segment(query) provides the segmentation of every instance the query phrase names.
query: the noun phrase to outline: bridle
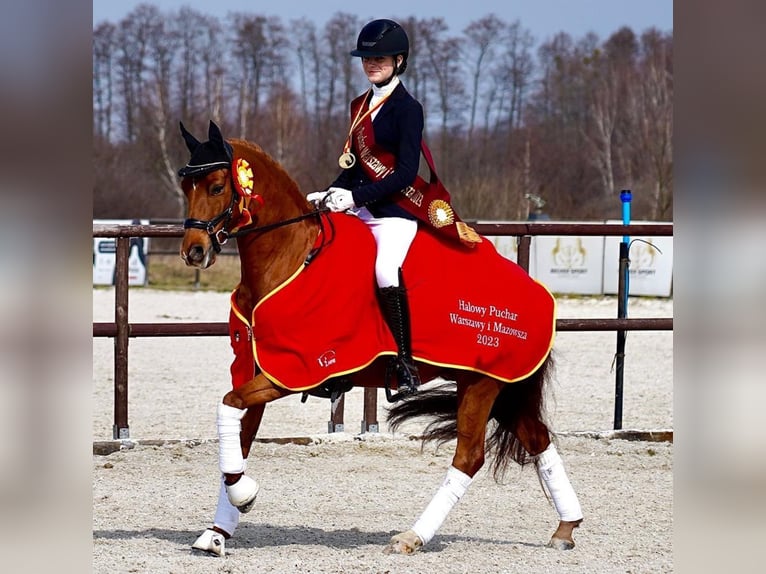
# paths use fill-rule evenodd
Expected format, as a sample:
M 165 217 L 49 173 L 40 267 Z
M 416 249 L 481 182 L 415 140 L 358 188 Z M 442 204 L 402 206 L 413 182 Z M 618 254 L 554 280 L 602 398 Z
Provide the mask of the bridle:
M 225 228 L 231 220 L 234 208 L 239 197 L 232 180 L 230 184 L 231 190 L 231 201 L 226 209 L 210 220 L 204 220 L 193 218 L 188 218 L 184 220 L 183 229 L 200 229 L 207 232 L 213 247 L 216 253 L 220 253 L 223 245 L 228 241 L 229 235 Z M 223 221 L 223 226 L 217 231 L 214 230 Z M 196 187 L 196 183 L 193 179 L 193 186 Z
M 221 252 L 222 246 L 226 244 L 230 238 L 234 238 L 253 233 L 261 233 L 302 221 L 315 216 L 322 224 L 321 214 L 329 212 L 329 208 L 320 208 L 296 217 L 260 226 L 247 226 L 232 232 L 226 229 L 231 222 L 235 207 L 240 197 L 235 187 L 232 174 L 230 183 L 231 193 L 231 200 L 227 208 L 210 220 L 204 220 L 193 218 L 184 219 L 183 229 L 200 229 L 207 232 L 213 248 L 217 254 Z M 216 231 L 216 227 L 223 222 L 221 228 Z

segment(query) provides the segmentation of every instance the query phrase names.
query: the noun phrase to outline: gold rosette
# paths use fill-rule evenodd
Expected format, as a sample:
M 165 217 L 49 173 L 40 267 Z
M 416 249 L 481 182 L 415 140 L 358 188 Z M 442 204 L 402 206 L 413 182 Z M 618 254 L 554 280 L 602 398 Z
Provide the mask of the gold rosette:
M 436 199 L 431 202 L 428 207 L 428 217 L 430 222 L 434 227 L 439 228 L 453 224 L 455 220 L 454 212 L 450 205 L 445 201 L 440 199 Z
M 253 191 L 254 175 L 252 170 L 248 161 L 239 157 L 235 162 L 236 182 L 240 192 L 245 195 L 250 196 Z

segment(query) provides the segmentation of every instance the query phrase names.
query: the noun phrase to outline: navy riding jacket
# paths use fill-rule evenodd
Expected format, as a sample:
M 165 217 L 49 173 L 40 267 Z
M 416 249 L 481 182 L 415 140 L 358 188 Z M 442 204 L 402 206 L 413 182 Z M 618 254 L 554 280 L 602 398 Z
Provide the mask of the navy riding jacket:
M 351 168 L 343 171 L 330 186 L 339 187 L 351 190 L 355 204 L 359 207 L 364 206 L 376 217 L 400 217 L 410 219 L 418 219 L 391 201 L 392 195 L 413 184 L 418 173 L 424 124 L 424 116 L 422 106 L 400 83 L 380 108 L 372 123 L 376 143 L 394 155 L 395 159 L 394 172 L 378 181 L 372 181 L 365 173 L 359 161 Z M 359 160 L 359 151 L 353 146 L 352 151 Z

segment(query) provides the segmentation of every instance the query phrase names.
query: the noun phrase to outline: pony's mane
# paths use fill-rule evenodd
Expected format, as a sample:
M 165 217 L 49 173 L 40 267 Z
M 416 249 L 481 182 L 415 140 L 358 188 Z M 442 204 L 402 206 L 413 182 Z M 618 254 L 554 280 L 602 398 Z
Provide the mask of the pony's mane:
M 297 183 L 289 174 L 280 163 L 275 160 L 257 144 L 246 140 L 236 139 L 229 140 L 234 150 L 235 157 L 242 157 L 255 164 L 253 168 L 257 179 L 259 174 L 267 173 L 272 178 L 276 179 L 279 189 L 285 193 L 296 194 L 302 197 L 302 194 Z

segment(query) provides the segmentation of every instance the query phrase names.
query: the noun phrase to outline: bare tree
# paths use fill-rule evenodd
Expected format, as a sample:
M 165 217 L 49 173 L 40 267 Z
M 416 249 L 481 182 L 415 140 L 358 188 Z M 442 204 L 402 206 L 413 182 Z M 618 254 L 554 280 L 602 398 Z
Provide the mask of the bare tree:
M 462 39 L 455 37 L 445 37 L 448 27 L 442 17 L 421 22 L 420 29 L 425 53 L 420 61 L 426 74 L 433 79 L 432 87 L 436 97 L 440 134 L 439 143 L 436 153 L 439 161 L 442 179 L 448 179 L 451 162 L 450 155 L 450 130 L 461 123 L 461 115 L 465 108 L 465 87 L 463 83 L 460 63 L 461 59 Z
M 463 217 L 500 218 L 525 217 L 529 205 L 524 196 L 546 202 L 546 211 L 556 218 L 606 217 L 615 210 L 612 192 L 623 185 L 634 189 L 634 213 L 654 218 L 672 217 L 672 128 L 673 108 L 672 33 L 644 32 L 639 41 L 629 28 L 620 29 L 602 44 L 594 34 L 576 39 L 561 32 L 533 51 L 534 39 L 517 21 L 508 25 L 490 14 L 472 23 L 459 35 L 451 37 L 444 19 L 399 18 L 411 41 L 408 68 L 402 81 L 425 108 L 425 137 L 435 155 L 437 169 Z M 348 102 L 366 86 L 359 62 L 350 56 L 362 21 L 354 14 L 338 12 L 321 29 L 306 19 L 291 21 L 287 29 L 280 20 L 247 12 L 222 19 L 187 8 L 164 14 L 144 3 L 115 25 L 97 25 L 93 37 L 94 213 L 108 217 L 174 216 L 181 205 L 175 172 L 187 154 L 176 128 L 179 118 L 198 133 L 213 118 L 228 134 L 256 141 L 286 167 L 304 189 L 320 189 L 337 175 L 336 157 L 348 132 Z M 158 189 L 172 189 L 172 193 L 156 194 Z
M 528 91 L 532 84 L 534 69 L 534 62 L 531 52 L 534 42 L 532 34 L 521 26 L 520 22 L 517 20 L 506 28 L 505 32 L 501 38 L 504 50 L 502 51 L 499 63 L 494 69 L 499 86 L 510 95 L 507 111 L 509 129 L 513 130 L 522 126 L 522 111 L 525 105 Z
M 152 29 L 162 18 L 157 7 L 146 4 L 140 4 L 119 23 L 117 40 L 118 54 L 117 64 L 123 107 L 124 134 L 127 141 L 134 141 L 138 134 L 139 107 L 144 100 L 146 61 L 149 38 Z
M 652 219 L 668 219 L 672 216 L 673 150 L 672 144 L 673 128 L 673 86 L 672 45 L 670 37 L 665 36 L 653 28 L 643 34 L 641 40 L 643 55 L 641 66 L 641 80 L 638 87 L 639 101 L 640 148 L 639 152 L 644 154 L 646 164 L 652 176 L 652 209 L 650 215 Z
M 619 106 L 619 70 L 615 61 L 607 57 L 602 51 L 597 49 L 590 56 L 586 58 L 589 94 L 587 122 L 582 128 L 584 139 L 590 151 L 590 160 L 599 175 L 602 198 L 609 198 L 614 192 L 613 150 L 615 130 Z
M 114 61 L 116 50 L 116 27 L 110 23 L 102 23 L 94 30 L 93 39 L 93 94 L 94 126 L 95 134 L 107 141 L 111 141 L 112 133 L 112 126 L 114 111 Z
M 208 82 L 211 75 L 211 62 L 217 62 L 220 66 L 221 52 L 218 42 L 210 42 L 211 38 L 219 38 L 220 28 L 216 20 L 184 5 L 179 11 L 177 16 L 172 22 L 179 44 L 179 59 L 177 76 L 178 90 L 178 115 L 188 120 L 202 108 L 197 101 L 204 93 L 207 98 L 215 91 L 209 89 L 210 85 Z M 208 98 L 208 109 L 212 107 Z
M 470 107 L 467 136 L 469 145 L 473 139 L 473 135 L 478 104 L 481 92 L 480 88 L 488 79 L 484 78 L 484 69 L 491 64 L 498 50 L 506 25 L 496 15 L 492 14 L 472 23 L 463 31 L 467 38 L 464 54 L 470 73 L 471 80 L 470 99 Z

